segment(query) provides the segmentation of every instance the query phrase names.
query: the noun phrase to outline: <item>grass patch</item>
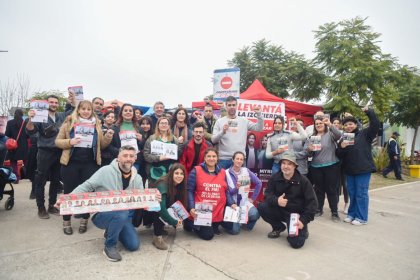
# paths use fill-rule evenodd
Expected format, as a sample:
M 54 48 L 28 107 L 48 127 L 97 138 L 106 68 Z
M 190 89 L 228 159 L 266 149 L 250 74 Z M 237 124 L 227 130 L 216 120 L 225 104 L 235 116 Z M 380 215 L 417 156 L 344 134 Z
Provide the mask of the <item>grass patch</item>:
M 420 181 L 420 179 L 408 176 L 403 176 L 404 181 L 396 180 L 392 172 L 387 175 L 388 177 L 389 178 L 384 178 L 381 173 L 372 173 L 370 184 L 370 189 L 375 189 L 379 188 L 393 185 L 397 185 L 405 183 L 412 182 Z

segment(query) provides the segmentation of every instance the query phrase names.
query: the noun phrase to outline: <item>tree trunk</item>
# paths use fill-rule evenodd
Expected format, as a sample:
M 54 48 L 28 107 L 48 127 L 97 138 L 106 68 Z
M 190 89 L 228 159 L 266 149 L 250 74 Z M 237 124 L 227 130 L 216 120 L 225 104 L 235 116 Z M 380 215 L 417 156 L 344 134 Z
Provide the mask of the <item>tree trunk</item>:
M 414 155 L 416 140 L 416 138 L 419 126 L 418 125 L 415 129 L 414 134 L 411 150 L 410 163 L 412 166 L 414 162 Z

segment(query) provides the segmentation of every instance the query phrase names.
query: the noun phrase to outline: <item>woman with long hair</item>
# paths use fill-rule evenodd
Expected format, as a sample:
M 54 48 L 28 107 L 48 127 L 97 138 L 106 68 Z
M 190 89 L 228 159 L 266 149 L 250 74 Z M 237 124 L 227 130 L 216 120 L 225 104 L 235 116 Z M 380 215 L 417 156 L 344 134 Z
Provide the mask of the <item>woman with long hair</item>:
M 111 143 L 109 147 L 111 151 L 113 159 L 117 157 L 121 147 L 126 145 L 131 146 L 135 148 L 138 153 L 139 151 L 139 147 L 142 140 L 142 136 L 139 130 L 139 126 L 136 117 L 134 113 L 134 106 L 130 104 L 126 103 L 121 106 L 116 123 L 112 128 L 114 131 L 114 135 Z M 139 159 L 138 156 L 134 165 L 137 170 L 139 166 Z
M 296 120 L 295 118 L 291 118 L 290 122 L 296 126 L 299 133 L 289 131 L 285 130 L 285 122 L 283 116 L 278 115 L 274 117 L 273 126 L 274 132 L 267 135 L 268 139 L 266 151 L 266 157 L 269 159 L 275 159 L 272 168 L 272 175 L 280 171 L 280 162 L 285 151 L 293 149 L 293 141 L 298 140 L 303 140 L 307 138 L 306 132 Z
M 223 221 L 224 210 L 226 205 L 228 205 L 236 209 L 237 206 L 234 201 L 228 190 L 228 185 L 226 179 L 226 171 L 217 165 L 218 159 L 218 153 L 216 149 L 212 147 L 205 150 L 204 155 L 204 162 L 194 168 L 190 173 L 187 184 L 188 204 L 189 211 L 192 218 L 196 218 L 197 214 L 196 207 L 198 203 L 205 203 L 205 207 L 212 206 L 212 222 L 210 226 L 195 226 L 193 220 L 189 219 L 184 221 L 184 229 L 188 231 L 194 231 L 201 239 L 210 240 L 216 235 L 220 235 L 219 226 Z
M 154 182 L 161 177 L 167 174 L 171 164 L 177 161 L 172 159 L 167 155 L 158 155 L 152 152 L 151 143 L 154 141 L 158 141 L 169 144 L 173 144 L 177 145 L 177 150 L 178 160 L 180 156 L 181 150 L 181 146 L 176 138 L 172 133 L 169 125 L 170 123 L 168 117 L 160 117 L 157 122 L 154 134 L 149 137 L 146 142 L 144 148 L 144 158 L 147 163 L 146 167 L 146 171 L 148 176 L 149 184 Z
M 157 180 L 154 185 L 159 191 L 161 193 L 162 199 L 160 203 L 161 208 L 160 212 L 154 212 L 154 220 L 153 224 L 154 228 L 154 232 L 153 243 L 156 248 L 163 250 L 167 250 L 168 246 L 162 237 L 164 230 L 164 222 L 176 228 L 182 226 L 184 220 L 180 219 L 176 219 L 169 214 L 168 210 L 175 202 L 179 201 L 184 208 L 187 204 L 186 185 L 186 171 L 184 166 L 179 163 L 174 163 L 169 170 L 168 174 Z
M 60 160 L 61 165 L 61 175 L 64 186 L 64 194 L 70 193 L 79 185 L 91 177 L 101 166 L 101 149 L 109 145 L 113 135 L 113 131 L 109 129 L 104 136 L 101 129 L 101 122 L 93 111 L 92 102 L 85 100 L 79 103 L 71 115 L 67 117 L 60 129 L 55 142 L 56 146 L 63 150 Z M 71 225 L 71 215 L 63 215 L 63 230 L 66 235 L 71 235 L 73 232 Z M 89 214 L 81 214 L 82 218 L 80 222 L 79 233 L 86 233 Z M 81 135 L 90 136 L 90 142 L 88 137 L 82 142 Z
M 172 119 L 171 127 L 173 135 L 177 138 L 178 142 L 183 145 L 187 143 L 191 139 L 192 135 L 192 130 L 190 129 L 190 125 L 188 113 L 186 109 L 182 107 L 180 107 L 175 111 L 173 116 Z
M 106 134 L 107 131 L 112 128 L 116 121 L 115 114 L 113 111 L 108 111 L 103 115 L 103 119 L 102 130 L 103 134 Z M 102 161 L 101 166 L 109 165 L 112 161 L 114 158 L 111 150 L 109 146 L 101 150 Z
M 316 216 L 321 216 L 323 213 L 323 207 L 326 193 L 331 213 L 331 217 L 334 222 L 340 221 L 338 213 L 338 194 L 337 185 L 340 174 L 339 164 L 339 160 L 336 155 L 336 145 L 341 136 L 341 132 L 335 128 L 328 118 L 315 118 L 314 123 L 314 131 L 312 136 L 320 136 L 321 148 L 316 150 L 310 139 L 308 149 L 312 158 L 310 165 L 310 171 L 318 201 L 318 210 Z
M 140 132 L 142 135 L 142 139 L 140 142 L 140 148 L 139 146 L 140 151 L 138 155 L 139 161 L 140 166 L 138 171 L 143 181 L 143 185 L 146 185 L 147 178 L 146 167 L 146 162 L 144 158 L 144 147 L 147 140 L 153 133 L 152 129 L 153 125 L 153 121 L 151 117 L 149 116 L 143 116 L 140 120 L 139 122 L 140 126 Z

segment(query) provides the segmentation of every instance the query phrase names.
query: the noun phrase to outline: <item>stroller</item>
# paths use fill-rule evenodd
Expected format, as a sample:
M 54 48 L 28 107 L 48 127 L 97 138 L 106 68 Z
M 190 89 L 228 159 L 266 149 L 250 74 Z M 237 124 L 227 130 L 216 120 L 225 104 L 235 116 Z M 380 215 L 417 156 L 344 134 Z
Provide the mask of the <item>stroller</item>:
M 12 183 L 16 181 L 16 175 L 13 173 L 11 168 L 9 167 L 0 166 L 0 200 L 4 199 L 3 198 L 3 195 L 9 195 L 5 203 L 5 208 L 6 210 L 10 210 L 13 208 L 14 204 L 14 189 Z M 10 186 L 10 190 L 5 190 L 7 184 L 8 185 Z

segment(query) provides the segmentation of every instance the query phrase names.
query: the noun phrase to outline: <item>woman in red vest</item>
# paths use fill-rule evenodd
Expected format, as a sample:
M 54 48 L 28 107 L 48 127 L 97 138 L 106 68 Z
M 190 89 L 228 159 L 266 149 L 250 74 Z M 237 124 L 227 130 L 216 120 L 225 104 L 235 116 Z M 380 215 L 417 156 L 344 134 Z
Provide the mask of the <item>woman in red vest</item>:
M 205 240 L 211 240 L 216 235 L 220 235 L 219 226 L 223 222 L 224 209 L 226 205 L 236 208 L 237 207 L 228 191 L 228 187 L 227 183 L 225 170 L 221 168 L 217 165 L 218 155 L 216 148 L 208 148 L 204 154 L 204 163 L 195 167 L 191 172 L 188 179 L 187 189 L 188 195 L 188 206 L 190 213 L 193 218 L 197 218 L 197 210 L 198 203 L 205 203 L 204 205 L 200 205 L 202 209 L 209 208 L 207 205 L 211 205 L 212 209 L 212 215 L 211 224 L 208 226 L 199 225 L 201 226 L 194 225 L 194 221 L 190 219 L 184 221 L 184 230 L 196 232 L 199 237 Z

